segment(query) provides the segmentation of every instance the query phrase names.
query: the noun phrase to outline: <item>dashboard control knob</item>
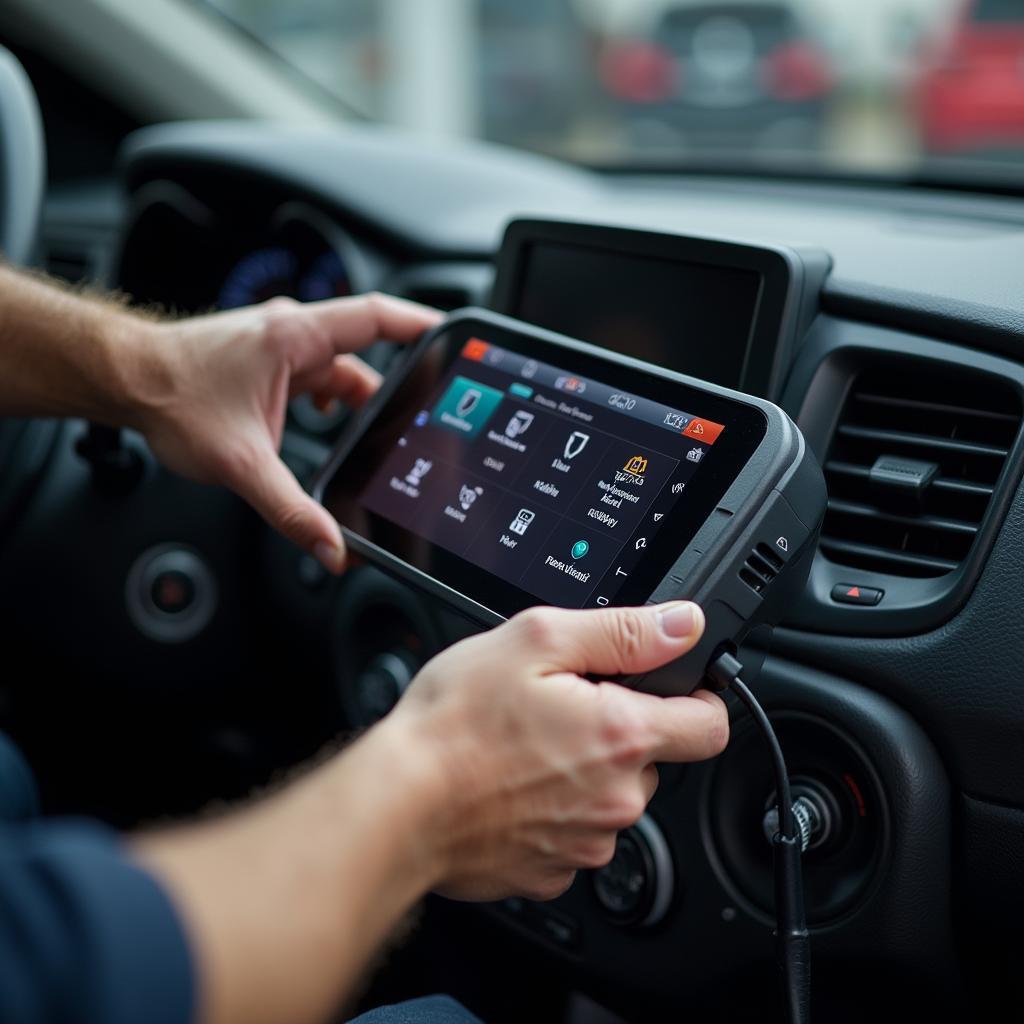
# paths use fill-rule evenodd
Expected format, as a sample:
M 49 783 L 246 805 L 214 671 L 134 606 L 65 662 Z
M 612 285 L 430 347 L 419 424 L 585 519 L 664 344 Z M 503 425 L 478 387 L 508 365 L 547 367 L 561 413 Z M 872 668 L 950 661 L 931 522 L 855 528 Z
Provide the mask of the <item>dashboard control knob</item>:
M 357 699 L 365 720 L 373 722 L 382 718 L 393 708 L 412 681 L 419 667 L 417 660 L 409 652 L 402 650 L 393 650 L 378 654 L 371 659 L 356 680 Z
M 836 803 L 826 789 L 818 783 L 808 780 L 793 785 L 794 802 L 793 811 L 801 841 L 801 851 L 805 852 L 826 846 L 837 833 L 838 811 Z M 762 823 L 765 838 L 771 843 L 779 828 L 779 817 L 773 794 L 772 805 L 766 810 Z
M 217 605 L 217 587 L 212 572 L 198 553 L 181 545 L 163 544 L 149 549 L 137 558 L 129 572 L 125 590 L 126 607 L 129 617 L 138 630 L 150 639 L 165 643 L 182 643 L 198 635 L 210 622 Z
M 644 815 L 634 826 L 619 833 L 614 857 L 607 865 L 593 872 L 592 879 L 595 896 L 602 909 L 615 922 L 624 925 L 649 927 L 663 919 L 671 903 L 674 887 L 674 867 L 667 843 L 660 829 L 648 815 Z

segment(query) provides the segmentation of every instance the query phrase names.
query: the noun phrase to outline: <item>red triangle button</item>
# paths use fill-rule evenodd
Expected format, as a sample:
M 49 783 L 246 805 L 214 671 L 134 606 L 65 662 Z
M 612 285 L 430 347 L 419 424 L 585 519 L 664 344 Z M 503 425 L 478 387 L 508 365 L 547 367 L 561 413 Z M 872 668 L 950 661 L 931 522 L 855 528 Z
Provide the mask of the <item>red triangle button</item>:
M 848 589 L 845 596 L 852 598 L 859 598 L 861 595 L 859 587 L 853 586 Z

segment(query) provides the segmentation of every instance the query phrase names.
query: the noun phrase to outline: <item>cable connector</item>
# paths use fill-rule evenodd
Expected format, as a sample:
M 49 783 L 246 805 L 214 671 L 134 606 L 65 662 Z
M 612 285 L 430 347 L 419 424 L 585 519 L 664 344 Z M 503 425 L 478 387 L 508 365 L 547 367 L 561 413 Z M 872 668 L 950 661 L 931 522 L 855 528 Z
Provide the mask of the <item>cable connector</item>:
M 736 657 L 728 651 L 722 651 L 708 667 L 707 676 L 714 685 L 716 692 L 723 692 L 729 689 L 741 677 L 743 666 Z

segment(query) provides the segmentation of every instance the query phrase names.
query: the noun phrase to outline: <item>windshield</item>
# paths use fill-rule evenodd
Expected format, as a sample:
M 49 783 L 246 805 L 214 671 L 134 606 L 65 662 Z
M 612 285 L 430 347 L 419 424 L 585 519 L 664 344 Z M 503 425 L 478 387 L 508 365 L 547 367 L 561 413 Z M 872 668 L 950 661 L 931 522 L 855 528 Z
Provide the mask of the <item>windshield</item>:
M 892 174 L 923 170 L 958 180 L 998 169 L 1004 177 L 1024 181 L 1024 0 L 514 0 L 196 0 L 260 42 L 309 80 L 368 117 L 434 135 L 482 138 L 582 162 L 616 166 L 765 166 Z

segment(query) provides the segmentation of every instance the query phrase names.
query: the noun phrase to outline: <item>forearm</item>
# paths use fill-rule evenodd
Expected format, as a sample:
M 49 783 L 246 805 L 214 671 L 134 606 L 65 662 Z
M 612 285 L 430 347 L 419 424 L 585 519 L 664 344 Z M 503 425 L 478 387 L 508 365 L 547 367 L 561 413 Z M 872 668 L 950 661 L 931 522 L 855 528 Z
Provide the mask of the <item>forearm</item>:
M 216 1024 L 323 1021 L 351 991 L 367 963 L 409 907 L 438 881 L 437 855 L 431 843 L 439 803 L 429 767 L 409 753 L 407 738 L 386 726 L 371 731 L 344 754 L 281 794 L 220 821 L 142 838 L 138 844 L 138 857 L 165 883 L 191 935 L 199 971 L 201 1019 Z
M 76 416 L 112 425 L 136 426 L 141 397 L 157 395 L 167 388 L 166 374 L 152 322 L 113 303 L 77 294 L 34 276 L 0 266 L 0 415 Z

